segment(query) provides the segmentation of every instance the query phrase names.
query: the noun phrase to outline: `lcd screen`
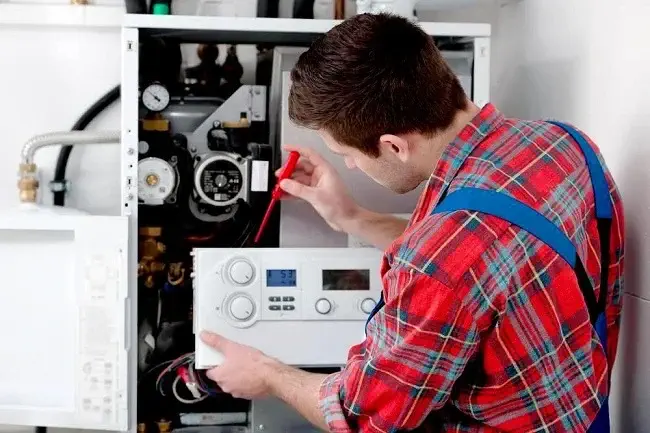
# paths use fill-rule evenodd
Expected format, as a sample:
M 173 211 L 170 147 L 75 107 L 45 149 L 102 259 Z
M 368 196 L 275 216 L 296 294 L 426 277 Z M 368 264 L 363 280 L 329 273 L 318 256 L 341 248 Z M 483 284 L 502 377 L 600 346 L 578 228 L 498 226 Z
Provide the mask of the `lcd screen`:
M 367 269 L 350 269 L 336 270 L 326 269 L 322 271 L 323 290 L 332 291 L 370 291 L 370 271 Z
M 266 283 L 267 287 L 296 287 L 296 269 L 266 269 Z

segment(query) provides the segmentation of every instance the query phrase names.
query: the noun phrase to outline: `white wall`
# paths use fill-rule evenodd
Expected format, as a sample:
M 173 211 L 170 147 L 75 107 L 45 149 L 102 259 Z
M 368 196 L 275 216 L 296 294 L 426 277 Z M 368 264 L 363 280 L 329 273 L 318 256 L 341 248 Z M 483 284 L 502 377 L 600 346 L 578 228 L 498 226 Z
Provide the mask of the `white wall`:
M 615 430 L 622 433 L 648 432 L 650 422 L 650 343 L 643 333 L 650 328 L 650 287 L 643 283 L 650 281 L 650 236 L 646 227 L 650 222 L 650 195 L 647 188 L 650 182 L 648 138 L 650 134 L 650 25 L 650 3 L 645 0 L 524 0 L 499 9 L 493 53 L 499 53 L 492 66 L 493 99 L 507 114 L 527 118 L 556 118 L 573 122 L 591 135 L 599 145 L 622 193 L 626 214 L 626 275 L 622 333 L 613 381 L 612 414 Z
M 420 18 L 433 21 L 481 21 L 493 24 L 491 78 L 491 99 L 506 115 L 531 119 L 552 118 L 572 122 L 587 132 L 597 142 L 622 192 L 626 214 L 626 273 L 622 331 L 614 374 L 611 413 L 613 431 L 617 433 L 644 433 L 650 430 L 650 343 L 643 332 L 650 329 L 650 285 L 644 285 L 650 278 L 650 233 L 646 227 L 650 226 L 650 171 L 647 167 L 650 163 L 650 42 L 650 3 L 646 0 L 493 0 L 477 6 L 441 13 L 428 13 Z
M 0 58 L 5 59 L 0 74 L 0 121 L 2 125 L 2 155 L 0 162 L 0 211 L 17 202 L 16 184 L 20 150 L 23 143 L 33 135 L 58 130 L 69 130 L 80 115 L 96 100 L 120 81 L 120 29 L 92 30 L 86 29 L 0 26 Z M 94 213 L 119 214 L 119 175 L 116 145 L 97 145 L 92 149 L 79 147 L 73 151 L 68 169 L 70 178 L 75 180 L 74 189 L 70 195 L 70 203 Z M 44 172 L 44 180 L 49 181 L 52 176 L 58 150 L 53 148 L 38 153 L 36 161 Z M 96 123 L 98 127 L 119 129 L 119 104 L 105 113 Z M 51 194 L 46 193 L 43 198 L 51 202 Z

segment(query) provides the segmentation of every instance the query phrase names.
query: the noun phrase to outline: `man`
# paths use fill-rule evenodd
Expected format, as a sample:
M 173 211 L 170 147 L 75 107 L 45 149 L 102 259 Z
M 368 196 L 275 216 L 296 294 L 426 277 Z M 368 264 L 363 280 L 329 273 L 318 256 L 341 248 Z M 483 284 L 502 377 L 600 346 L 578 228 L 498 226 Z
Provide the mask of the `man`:
M 427 34 L 404 19 L 383 15 L 358 15 L 333 29 L 301 56 L 293 72 L 289 108 L 293 121 L 318 131 L 329 149 L 343 157 L 350 169 L 356 168 L 397 194 L 411 191 L 424 181 L 428 182 L 409 223 L 360 208 L 350 197 L 334 169 L 314 151 L 294 147 L 303 157 L 294 179 L 283 181 L 282 187 L 289 195 L 308 201 L 333 229 L 352 234 L 386 250 L 381 271 L 384 286 L 381 305 L 368 321 L 366 340 L 351 350 L 343 371 L 327 376 L 303 372 L 284 365 L 255 350 L 207 333 L 202 338 L 225 355 L 225 363 L 209 371 L 209 376 L 234 396 L 253 398 L 270 395 L 283 399 L 318 427 L 335 432 L 390 432 L 419 429 L 448 432 L 585 432 L 605 406 L 617 344 L 622 294 L 624 222 L 620 196 L 593 143 L 566 125 L 505 118 L 491 103 L 481 108 L 471 103 Z

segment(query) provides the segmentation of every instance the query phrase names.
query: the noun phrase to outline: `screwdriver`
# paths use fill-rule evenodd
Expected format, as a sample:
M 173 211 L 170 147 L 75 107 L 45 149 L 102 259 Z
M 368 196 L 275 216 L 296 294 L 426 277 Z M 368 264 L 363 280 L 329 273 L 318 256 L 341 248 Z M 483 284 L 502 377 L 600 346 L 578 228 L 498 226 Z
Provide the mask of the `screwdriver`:
M 281 181 L 290 177 L 295 169 L 300 155 L 297 151 L 291 151 L 286 164 L 279 176 L 271 195 L 271 199 L 258 231 L 254 239 L 254 244 L 258 243 L 261 237 L 276 203 L 281 197 L 283 192 L 280 186 Z

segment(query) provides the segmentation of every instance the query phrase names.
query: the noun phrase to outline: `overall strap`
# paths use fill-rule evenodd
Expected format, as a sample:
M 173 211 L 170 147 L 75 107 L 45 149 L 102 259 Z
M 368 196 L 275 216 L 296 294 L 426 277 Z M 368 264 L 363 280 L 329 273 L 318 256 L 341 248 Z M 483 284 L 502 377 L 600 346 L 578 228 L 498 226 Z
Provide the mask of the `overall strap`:
M 573 127 L 567 124 L 556 121 L 548 121 L 552 124 L 562 129 L 569 134 L 572 138 L 579 146 L 585 158 L 586 164 L 589 172 L 594 196 L 595 210 L 601 250 L 601 259 L 600 290 L 598 302 L 598 311 L 605 312 L 608 290 L 608 281 L 610 258 L 609 252 L 612 220 L 613 216 L 613 207 L 609 192 L 609 188 L 605 172 L 594 150 L 582 134 Z M 606 333 L 602 328 L 606 327 L 606 324 L 602 323 L 597 326 L 599 333 Z M 580 283 L 581 285 L 589 283 L 589 280 Z M 602 335 L 600 340 L 604 340 L 604 335 Z M 579 279 L 583 278 L 578 274 Z
M 462 188 L 451 193 L 433 210 L 433 214 L 463 210 L 482 213 L 495 216 L 514 225 L 536 237 L 555 251 L 574 269 L 578 278 L 578 282 L 587 307 L 592 325 L 596 323 L 599 315 L 605 309 L 601 310 L 588 276 L 573 244 L 563 231 L 537 211 L 523 203 L 503 193 L 490 190 L 475 188 Z M 606 287 L 601 292 L 607 292 Z
M 604 317 L 600 317 L 605 310 L 608 290 L 609 250 L 611 223 L 613 212 L 608 185 L 605 173 L 595 152 L 581 133 L 571 126 L 557 121 L 549 121 L 554 125 L 568 133 L 579 146 L 585 158 L 592 184 L 601 249 L 601 271 L 599 299 L 597 301 L 590 279 L 573 243 L 557 226 L 535 210 L 509 196 L 493 191 L 474 188 L 464 188 L 456 191 L 448 196 L 443 192 L 443 199 L 431 213 L 449 212 L 456 210 L 464 210 L 477 211 L 496 216 L 522 228 L 537 237 L 554 250 L 575 269 L 579 285 L 588 309 L 592 324 L 598 322 L 604 322 Z M 368 317 L 366 326 L 371 319 L 385 304 L 382 293 L 377 304 Z M 604 323 L 597 323 L 603 332 L 598 332 L 604 345 L 605 342 Z

